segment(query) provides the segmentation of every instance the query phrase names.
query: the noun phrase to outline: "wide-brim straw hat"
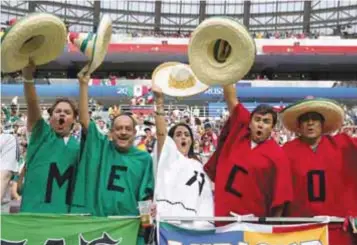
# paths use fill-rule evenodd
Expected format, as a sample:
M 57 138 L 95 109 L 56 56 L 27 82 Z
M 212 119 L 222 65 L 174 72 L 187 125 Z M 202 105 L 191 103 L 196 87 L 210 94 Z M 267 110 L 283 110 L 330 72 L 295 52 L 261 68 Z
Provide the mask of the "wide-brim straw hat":
M 255 60 L 256 51 L 255 42 L 246 28 L 242 25 L 232 19 L 223 17 L 214 17 L 205 20 L 195 29 L 191 36 L 188 49 L 188 53 L 189 63 L 193 71 L 199 80 L 208 85 L 225 85 L 237 83 L 240 80 L 249 72 Z
M 152 77 L 153 83 L 162 89 L 162 92 L 167 95 L 175 97 L 186 97 L 195 95 L 203 92 L 209 88 L 205 83 L 201 83 L 193 73 L 189 65 L 177 62 L 167 62 L 158 66 L 154 71 Z M 176 74 L 180 72 L 182 74 Z
M 80 71 L 80 73 L 88 75 L 92 73 L 101 65 L 104 60 L 107 53 L 108 47 L 110 43 L 112 34 L 112 22 L 109 15 L 103 15 L 98 27 L 96 34 L 90 33 L 71 33 L 69 38 L 72 43 L 89 59 L 89 63 Z
M 36 65 L 42 65 L 54 60 L 63 53 L 67 40 L 67 34 L 66 27 L 63 21 L 54 15 L 46 13 L 33 13 L 19 20 L 5 32 L 1 39 L 1 68 L 2 72 L 9 73 L 21 70 L 29 64 L 29 60 L 32 59 Z
M 322 133 L 326 134 L 331 133 L 339 129 L 343 125 L 344 117 L 344 110 L 336 101 L 328 99 L 320 98 L 316 98 L 314 99 L 306 99 L 295 103 L 285 108 L 280 114 L 282 122 L 285 128 L 295 133 L 299 133 L 299 123 L 298 121 L 299 117 L 306 113 L 311 112 L 316 112 L 320 114 L 324 117 L 324 121 L 322 129 Z

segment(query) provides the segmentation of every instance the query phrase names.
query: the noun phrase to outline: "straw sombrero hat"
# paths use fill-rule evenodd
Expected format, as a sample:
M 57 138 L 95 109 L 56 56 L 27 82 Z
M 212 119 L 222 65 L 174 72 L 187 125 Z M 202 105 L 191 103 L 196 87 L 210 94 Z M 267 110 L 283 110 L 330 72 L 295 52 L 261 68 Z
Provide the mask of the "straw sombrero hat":
M 309 112 L 316 112 L 322 115 L 325 119 L 322 130 L 323 133 L 330 133 L 335 131 L 339 129 L 343 125 L 344 117 L 344 111 L 342 108 L 336 101 L 327 99 L 319 98 L 314 99 L 307 99 L 300 101 L 285 108 L 281 113 L 281 119 L 284 126 L 289 130 L 295 132 L 299 132 L 298 118 L 302 115 Z
M 70 33 L 69 40 L 89 59 L 89 63 L 79 72 L 81 73 L 89 75 L 95 71 L 102 63 L 107 53 L 107 50 L 111 40 L 112 30 L 112 22 L 109 15 L 103 15 L 98 28 L 96 34 L 90 33 Z
M 158 66 L 153 72 L 152 79 L 155 84 L 162 89 L 163 93 L 171 96 L 178 97 L 185 97 L 195 95 L 203 92 L 208 89 L 208 86 L 200 82 L 197 78 L 193 73 L 191 69 L 188 65 L 176 62 L 167 62 Z
M 193 71 L 199 80 L 208 85 L 226 85 L 236 83 L 248 73 L 254 63 L 256 51 L 255 43 L 245 27 L 232 19 L 219 17 L 213 17 L 202 22 L 193 32 L 189 43 L 188 52 L 189 63 Z
M 44 13 L 33 13 L 19 20 L 5 32 L 1 39 L 1 68 L 2 72 L 10 73 L 20 70 L 29 64 L 30 57 L 36 65 L 40 65 L 45 64 L 55 59 L 63 53 L 66 44 L 67 34 L 66 27 L 62 20 L 52 14 Z

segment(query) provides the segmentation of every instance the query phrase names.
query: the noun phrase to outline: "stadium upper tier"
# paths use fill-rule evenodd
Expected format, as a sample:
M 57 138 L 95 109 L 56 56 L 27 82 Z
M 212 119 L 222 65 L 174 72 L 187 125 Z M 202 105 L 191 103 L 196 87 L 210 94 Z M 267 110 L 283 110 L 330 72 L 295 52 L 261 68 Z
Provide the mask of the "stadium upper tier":
M 317 39 L 303 38 L 289 38 L 279 39 L 273 38 L 269 39 L 257 38 L 254 39 L 256 44 L 257 51 L 257 55 L 296 55 L 300 54 L 313 55 L 357 55 L 357 39 L 342 39 L 338 36 L 321 36 Z M 161 37 L 144 36 L 140 37 L 134 37 L 129 35 L 113 34 L 109 48 L 109 53 L 154 53 L 158 54 L 162 53 L 187 54 L 187 46 L 189 42 L 189 38 Z M 68 41 L 70 51 L 74 52 L 78 51 L 78 49 Z M 69 36 L 75 33 L 70 33 Z
M 355 0 L 337 0 L 321 1 L 317 0 L 307 1 L 288 0 L 272 1 L 238 1 L 234 0 L 220 1 L 213 0 L 201 1 L 190 0 L 186 1 L 156 1 L 152 0 L 94 1 L 73 0 L 51 1 L 24 1 L 9 0 L 1 2 L 1 21 L 3 25 L 13 18 L 17 18 L 31 12 L 39 11 L 53 13 L 66 21 L 71 31 L 93 31 L 96 27 L 102 14 L 109 14 L 113 20 L 114 31 L 124 33 L 154 33 L 158 35 L 168 35 L 172 34 L 181 35 L 186 35 L 205 19 L 214 16 L 224 16 L 232 18 L 242 23 L 253 33 L 257 35 L 268 32 L 299 32 L 308 35 L 315 35 L 319 33 L 344 35 L 357 32 L 357 5 Z
M 256 72 L 260 72 L 267 69 L 281 70 L 285 72 L 312 71 L 323 71 L 349 72 L 356 73 L 357 59 L 357 39 L 341 39 L 338 37 L 321 37 L 317 39 L 255 39 L 257 50 L 257 56 L 252 71 Z M 120 35 L 114 34 L 108 49 L 108 53 L 99 71 L 113 71 L 123 69 L 137 71 L 141 69 L 144 71 L 152 71 L 158 65 L 163 62 L 172 61 L 176 61 L 188 63 L 187 50 L 189 39 L 185 38 L 129 37 L 126 35 Z M 53 62 L 44 67 L 43 69 L 66 69 L 73 66 L 78 67 L 84 66 L 87 58 L 79 52 L 78 48 L 69 43 L 65 49 L 63 55 Z M 356 80 L 355 76 L 347 80 Z

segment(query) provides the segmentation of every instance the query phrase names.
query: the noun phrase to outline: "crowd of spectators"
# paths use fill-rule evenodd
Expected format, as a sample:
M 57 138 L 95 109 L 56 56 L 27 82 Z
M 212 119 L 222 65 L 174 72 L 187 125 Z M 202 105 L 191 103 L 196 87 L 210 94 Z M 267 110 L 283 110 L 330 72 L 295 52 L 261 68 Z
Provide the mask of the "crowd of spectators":
M 180 122 L 188 124 L 193 130 L 195 140 L 194 145 L 195 152 L 203 158 L 201 159 L 207 159 L 216 149 L 218 137 L 223 126 L 229 115 L 228 111 L 223 107 L 219 117 L 205 117 L 199 114 L 199 110 L 191 109 L 190 107 L 180 108 L 174 106 L 170 110 L 166 110 L 166 114 L 165 119 L 169 129 L 173 125 Z M 20 113 L 19 106 L 16 102 L 9 105 L 2 105 L 2 120 L 3 132 L 12 134 L 16 136 L 20 147 L 21 159 L 20 164 L 23 164 L 26 152 L 27 143 L 26 126 L 26 122 L 27 118 L 26 111 Z M 137 121 L 137 132 L 135 144 L 138 148 L 147 151 L 151 153 L 156 140 L 156 136 L 154 120 L 154 114 L 151 109 L 144 112 L 131 112 Z M 107 109 L 100 103 L 94 100 L 90 100 L 90 105 L 91 117 L 96 123 L 99 130 L 104 134 L 108 134 L 111 124 L 111 120 L 115 115 L 119 114 L 120 109 L 116 106 L 112 106 Z M 357 137 L 357 107 L 350 107 L 344 106 L 346 116 L 344 126 L 341 130 L 354 137 Z M 271 136 L 281 145 L 295 138 L 297 136 L 283 128 L 279 122 Z M 81 126 L 77 122 L 73 128 L 72 134 L 79 140 L 81 133 Z M 45 120 L 49 120 L 48 108 L 42 106 L 42 115 Z
M 258 32 L 251 32 L 252 37 L 258 39 L 288 39 L 290 38 L 303 39 L 307 38 L 312 39 L 317 39 L 321 36 L 330 36 L 330 35 L 322 33 L 316 32 L 308 33 L 289 31 L 284 31 L 268 32 L 266 31 L 262 32 L 256 31 Z M 127 34 L 131 36 L 132 37 L 156 37 L 179 38 L 188 38 L 190 37 L 192 32 L 190 31 L 183 31 L 173 32 L 169 33 L 160 31 L 157 32 L 149 30 L 151 31 L 138 31 L 128 32 Z

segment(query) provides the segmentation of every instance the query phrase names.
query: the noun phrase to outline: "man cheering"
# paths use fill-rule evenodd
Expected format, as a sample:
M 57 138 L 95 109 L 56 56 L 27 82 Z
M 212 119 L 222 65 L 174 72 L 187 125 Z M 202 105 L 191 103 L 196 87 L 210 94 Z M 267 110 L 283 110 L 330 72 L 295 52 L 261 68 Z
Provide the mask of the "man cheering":
M 292 188 L 290 167 L 289 162 L 283 151 L 270 136 L 277 120 L 277 115 L 271 106 L 264 105 L 260 105 L 250 114 L 244 106 L 237 100 L 235 86 L 229 85 L 224 87 L 224 96 L 230 112 L 230 117 L 223 130 L 217 150 L 206 165 L 205 169 L 208 174 L 215 183 L 215 216 L 229 216 L 231 211 L 241 215 L 252 214 L 263 217 L 266 216 L 281 216 L 286 203 L 291 201 L 292 197 Z
M 76 120 L 77 114 L 77 110 L 74 102 L 66 98 L 60 98 L 55 101 L 49 110 L 50 119 L 48 124 L 42 117 L 33 77 L 36 68 L 34 63 L 30 61 L 29 65 L 22 70 L 22 74 L 24 78 L 24 92 L 28 113 L 27 127 L 30 137 L 26 159 L 26 165 L 27 169 L 24 186 L 21 207 L 21 212 L 48 213 L 66 213 L 70 210 L 72 189 L 73 173 L 73 168 L 79 159 L 79 143 L 71 134 L 72 128 Z
M 138 202 L 152 198 L 154 181 L 153 177 L 152 160 L 148 152 L 141 151 L 132 145 L 136 134 L 135 126 L 136 122 L 132 116 L 124 114 L 120 114 L 113 119 L 110 131 L 111 140 L 106 136 L 101 134 L 97 128 L 95 122 L 90 120 L 88 110 L 88 76 L 79 76 L 80 88 L 79 120 L 83 128 L 83 151 L 80 164 L 78 168 L 77 178 L 74 198 L 81 197 L 81 193 L 85 193 L 84 201 L 90 213 L 97 216 L 109 216 L 113 215 L 120 216 L 134 216 L 139 215 Z
M 282 112 L 282 122 L 287 129 L 300 135 L 300 137 L 292 141 L 285 144 L 283 148 L 290 160 L 293 178 L 294 188 L 294 200 L 288 206 L 287 215 L 295 217 L 328 216 L 338 216 L 343 217 L 351 215 L 356 217 L 357 213 L 357 139 L 352 138 L 346 134 L 338 134 L 334 136 L 326 135 L 337 130 L 342 126 L 344 118 L 344 111 L 335 101 L 324 99 L 305 99 L 287 107 Z M 329 224 L 329 239 L 331 245 L 348 245 L 357 244 L 357 239 L 350 234 L 342 230 L 342 224 Z

